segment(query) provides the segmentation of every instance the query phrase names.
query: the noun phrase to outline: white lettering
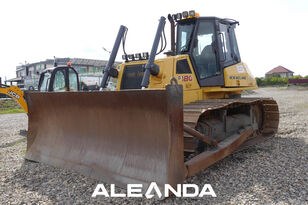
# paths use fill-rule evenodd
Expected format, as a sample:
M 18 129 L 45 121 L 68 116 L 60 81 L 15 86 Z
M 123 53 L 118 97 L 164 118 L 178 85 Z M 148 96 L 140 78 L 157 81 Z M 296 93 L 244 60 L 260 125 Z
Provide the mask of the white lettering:
M 11 90 L 9 90 L 8 93 L 10 95 L 13 97 L 14 97 L 18 99 L 20 98 L 20 96 Z
M 98 184 L 95 189 L 92 195 L 92 197 L 96 197 L 98 195 L 102 195 L 106 197 L 109 197 L 109 195 L 103 184 Z M 103 191 L 100 191 L 101 190 Z
M 152 190 L 154 189 L 159 198 L 163 197 L 162 196 L 162 194 L 160 190 L 155 182 L 151 182 L 151 183 L 147 190 L 145 195 L 147 199 L 148 198 L 149 199 L 153 197 L 154 195 L 155 194 L 151 194 Z
M 176 197 L 181 197 L 181 184 L 177 184 L 177 188 L 176 190 L 174 189 L 173 188 L 171 185 L 167 184 L 165 186 L 165 197 L 169 197 L 169 191 L 173 193 Z
M 115 185 L 113 184 L 111 184 L 111 192 L 110 196 L 113 197 L 126 197 L 126 194 L 122 193 L 115 193 Z
M 198 196 L 199 191 L 199 187 L 197 185 L 193 184 L 183 184 L 183 197 L 194 197 Z M 188 193 L 188 188 L 193 188 L 194 190 L 194 192 L 192 193 Z
M 116 193 L 116 189 L 114 184 L 110 184 L 110 196 L 109 194 L 104 185 L 105 184 L 98 184 L 95 189 L 92 195 L 92 197 L 100 196 L 111 197 L 139 197 L 139 198 L 144 196 L 148 199 L 150 199 L 154 197 L 154 196 L 158 196 L 158 198 L 162 198 L 162 193 L 160 189 L 156 183 L 155 182 L 151 182 L 145 194 L 143 195 L 142 191 L 143 185 L 141 184 L 127 184 L 127 194 L 123 193 Z M 177 197 L 199 197 L 208 196 L 217 197 L 216 193 L 214 191 L 213 187 L 209 184 L 205 184 L 202 189 L 200 193 L 199 194 L 199 189 L 198 185 L 194 184 L 177 184 L 177 186 L 175 190 L 171 185 L 165 183 L 164 188 L 164 197 L 169 197 L 171 193 L 172 194 L 173 194 Z
M 127 197 L 142 197 L 142 184 L 128 184 L 127 187 Z
M 199 197 L 203 197 L 204 195 L 208 195 L 213 197 L 217 197 L 216 194 L 213 189 L 211 185 L 209 184 L 205 184 L 202 189 L 199 195 Z

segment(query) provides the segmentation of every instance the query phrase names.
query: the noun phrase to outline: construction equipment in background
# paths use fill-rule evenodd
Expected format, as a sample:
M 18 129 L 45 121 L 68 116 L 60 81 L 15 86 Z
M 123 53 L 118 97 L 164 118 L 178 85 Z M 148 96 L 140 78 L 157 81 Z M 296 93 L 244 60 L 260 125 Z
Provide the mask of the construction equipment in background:
M 38 91 L 43 92 L 52 92 L 75 91 L 79 91 L 80 89 L 78 74 L 74 68 L 73 68 L 70 63 L 66 66 L 58 66 L 51 68 L 44 69 L 40 74 L 40 77 L 38 87 Z M 24 96 L 25 94 L 19 87 L 15 86 L 8 86 L 0 83 L 0 93 L 4 94 L 9 96 L 18 102 L 18 103 L 27 114 L 28 112 L 28 106 Z
M 80 89 L 78 74 L 74 68 L 72 68 L 69 62 L 67 66 L 57 66 L 52 68 L 48 68 L 44 70 L 41 72 L 39 81 L 38 86 L 38 91 L 45 92 L 53 92 L 74 91 L 79 91 Z
M 26 113 L 28 113 L 28 110 L 27 103 L 24 98 L 24 93 L 21 89 L 16 86 L 8 86 L 4 84 L 0 84 L 0 93 L 8 96 L 12 98 L 16 101 L 18 102 L 18 103 L 25 112 Z
M 104 89 L 107 84 L 112 91 L 77 92 L 27 92 L 25 96 L 29 111 L 29 116 L 26 158 L 64 168 L 76 170 L 84 174 L 124 187 L 129 183 L 143 183 L 145 191 L 150 182 L 156 182 L 162 189 L 166 183 L 174 186 L 183 182 L 184 178 L 192 176 L 230 154 L 235 150 L 250 146 L 271 136 L 277 132 L 279 120 L 279 113 L 276 101 L 271 98 L 241 98 L 241 91 L 258 88 L 246 64 L 241 61 L 234 30 L 238 22 L 234 20 L 211 17 L 201 17 L 193 11 L 168 16 L 171 26 L 171 51 L 166 53 L 166 58 L 155 60 L 160 41 L 162 45 L 158 53 L 162 53 L 166 45 L 164 29 L 166 19 L 161 17 L 150 53 L 123 55 L 124 63 L 114 68 L 112 67 L 122 41 L 124 47 L 127 28 L 121 25 L 100 86 Z
M 85 78 L 80 78 L 76 70 L 72 67 L 70 61 L 67 66 L 56 66 L 52 68 L 49 68 L 45 69 L 41 72 L 39 81 L 38 86 L 38 90 L 46 92 L 46 91 L 50 92 L 73 91 L 84 91 L 99 90 L 97 83 L 95 85 L 95 80 L 99 80 L 97 79 L 89 78 L 91 77 Z M 84 82 L 85 81 L 89 82 L 88 83 L 88 84 Z M 80 79 L 84 80 L 80 82 Z

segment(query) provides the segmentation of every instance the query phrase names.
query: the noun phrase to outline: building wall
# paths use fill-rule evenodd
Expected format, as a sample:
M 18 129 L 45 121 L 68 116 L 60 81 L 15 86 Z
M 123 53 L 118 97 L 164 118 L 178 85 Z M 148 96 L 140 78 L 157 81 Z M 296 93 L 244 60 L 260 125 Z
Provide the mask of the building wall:
M 287 73 L 287 77 L 293 77 L 293 73 Z
M 275 77 L 280 76 L 281 78 L 285 78 L 289 77 L 287 78 L 293 77 L 293 73 L 277 73 L 273 74 L 266 74 L 265 78 L 266 77 L 272 77 L 277 76 Z
M 22 77 L 26 76 L 26 70 L 24 69 L 22 70 L 16 71 L 16 77 Z
M 72 65 L 78 73 L 80 77 L 80 78 L 87 79 L 87 77 L 92 79 L 93 78 L 102 78 L 102 71 L 105 67 L 107 63 L 107 61 L 106 60 L 104 64 L 102 62 L 98 64 L 97 61 L 93 60 L 85 59 L 71 59 L 67 58 L 69 59 L 60 59 L 60 61 L 56 63 L 59 65 L 66 65 L 68 61 L 72 63 Z M 48 60 L 44 61 L 43 61 L 27 65 L 28 67 L 28 74 L 27 76 L 26 65 L 22 65 L 16 67 L 16 76 L 18 77 L 22 77 L 22 82 L 20 86 L 24 86 L 26 90 L 27 89 L 31 86 L 35 88 L 37 88 L 38 81 L 39 79 L 39 72 L 47 68 L 51 68 L 54 67 L 53 60 Z M 119 64 L 119 62 L 115 62 L 115 65 Z M 74 60 L 76 64 L 72 61 L 71 60 Z M 94 66 L 96 65 L 101 65 L 99 66 Z
M 289 77 L 287 78 L 292 77 L 293 77 L 293 73 L 279 73 L 280 77 L 284 78 Z
M 287 73 L 280 73 L 280 75 L 279 73 L 280 77 L 285 78 L 287 77 Z
M 78 73 L 82 75 L 85 74 L 102 74 L 102 69 L 103 71 L 104 66 L 84 66 L 72 65 Z

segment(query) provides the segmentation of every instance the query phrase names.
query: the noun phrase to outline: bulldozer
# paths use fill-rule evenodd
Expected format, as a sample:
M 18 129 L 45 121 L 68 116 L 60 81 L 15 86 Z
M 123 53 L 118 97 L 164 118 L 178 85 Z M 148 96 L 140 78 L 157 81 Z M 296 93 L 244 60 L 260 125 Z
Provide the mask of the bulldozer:
M 241 59 L 235 33 L 235 29 L 239 22 L 231 19 L 212 17 L 202 17 L 194 11 L 185 12 L 169 15 L 171 47 L 164 58 L 154 59 L 158 54 L 163 52 L 166 47 L 166 38 L 164 30 L 166 18 L 161 16 L 150 53 L 125 54 L 125 43 L 127 29 L 124 25 L 120 27 L 101 82 L 102 91 L 84 92 L 76 90 L 65 90 L 68 92 L 26 92 L 24 96 L 28 111 L 28 130 L 26 159 L 45 163 L 55 166 L 77 171 L 86 175 L 123 187 L 131 183 L 143 184 L 145 189 L 152 182 L 163 188 L 165 183 L 174 186 L 183 183 L 184 179 L 196 174 L 234 152 L 266 140 L 277 132 L 279 121 L 279 110 L 276 101 L 271 98 L 244 98 L 240 95 L 244 90 L 257 89 L 257 84 L 248 67 Z M 124 50 L 123 63 L 113 67 L 121 42 Z

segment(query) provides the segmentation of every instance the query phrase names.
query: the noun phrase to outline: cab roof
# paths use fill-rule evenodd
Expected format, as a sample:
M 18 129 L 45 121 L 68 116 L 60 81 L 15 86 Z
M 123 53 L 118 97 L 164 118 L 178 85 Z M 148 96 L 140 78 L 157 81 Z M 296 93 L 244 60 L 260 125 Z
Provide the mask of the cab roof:
M 232 25 L 235 24 L 239 25 L 239 21 L 233 19 L 227 18 L 221 18 L 213 16 L 208 16 L 210 17 L 198 17 L 183 19 L 176 21 L 179 23 L 193 22 L 199 20 L 210 20 L 219 21 L 219 22 Z

